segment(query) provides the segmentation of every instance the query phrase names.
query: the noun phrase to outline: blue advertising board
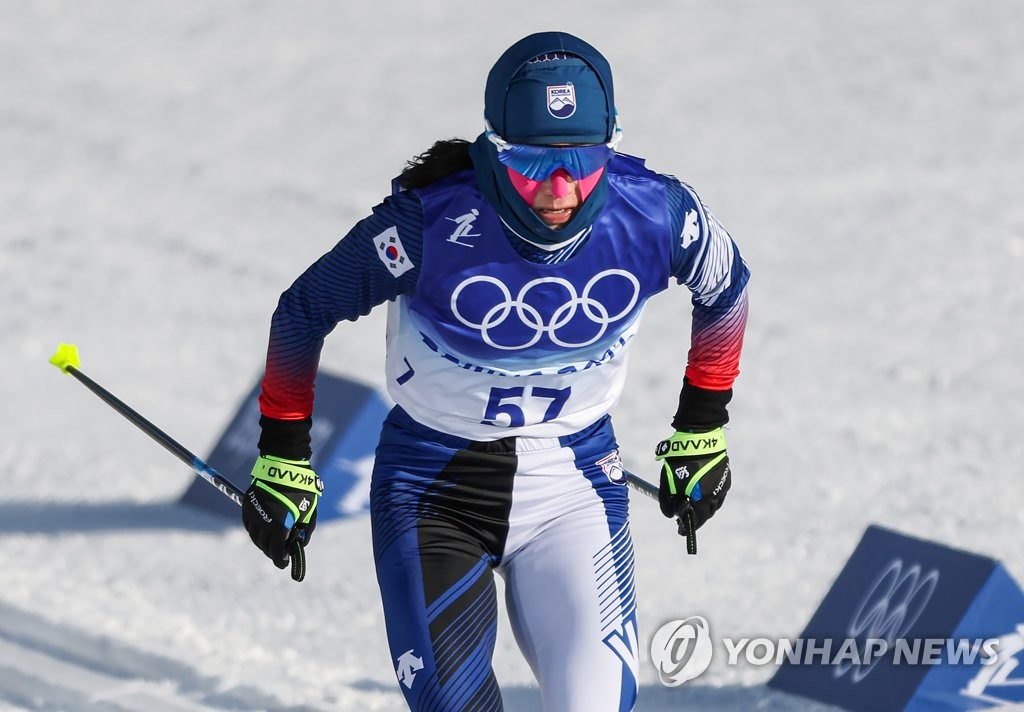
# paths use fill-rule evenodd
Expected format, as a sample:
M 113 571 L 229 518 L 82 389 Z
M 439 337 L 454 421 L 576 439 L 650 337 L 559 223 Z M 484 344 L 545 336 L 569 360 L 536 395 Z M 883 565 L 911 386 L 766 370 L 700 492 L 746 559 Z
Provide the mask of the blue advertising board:
M 311 465 L 325 482 L 325 491 L 318 506 L 318 523 L 368 511 L 369 483 L 375 450 L 382 423 L 391 406 L 373 387 L 321 370 L 315 381 L 316 394 L 311 435 L 313 453 Z M 223 433 L 206 462 L 243 491 L 248 488 L 260 433 L 258 398 L 261 386 L 258 381 L 240 405 L 234 417 Z M 239 507 L 198 477 L 183 495 L 180 502 L 240 521 Z
M 1002 565 L 994 559 L 870 526 L 800 636 L 805 648 L 820 650 L 828 646 L 833 655 L 811 660 L 784 660 L 769 686 L 858 712 L 934 712 L 990 708 L 994 705 L 1024 701 L 1024 678 L 1017 665 L 1024 660 L 1024 593 Z

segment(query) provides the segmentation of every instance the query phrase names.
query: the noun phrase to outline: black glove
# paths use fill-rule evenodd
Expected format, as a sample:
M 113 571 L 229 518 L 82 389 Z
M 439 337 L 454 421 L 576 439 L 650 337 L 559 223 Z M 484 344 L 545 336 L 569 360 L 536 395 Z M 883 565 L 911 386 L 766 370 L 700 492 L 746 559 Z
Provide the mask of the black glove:
M 679 517 L 680 533 L 686 536 L 689 554 L 696 553 L 695 533 L 721 506 L 731 486 L 731 473 L 723 429 L 719 427 L 705 432 L 676 432 L 669 438 L 660 442 L 656 449 L 656 459 L 663 463 L 659 484 L 659 503 L 662 513 L 667 517 Z
M 323 483 L 305 460 L 292 460 L 261 454 L 252 471 L 253 480 L 243 499 L 242 521 L 254 544 L 281 569 L 286 568 L 291 560 L 293 579 L 301 581 L 305 573 L 304 547 L 309 541 L 316 524 L 318 498 L 323 491 Z

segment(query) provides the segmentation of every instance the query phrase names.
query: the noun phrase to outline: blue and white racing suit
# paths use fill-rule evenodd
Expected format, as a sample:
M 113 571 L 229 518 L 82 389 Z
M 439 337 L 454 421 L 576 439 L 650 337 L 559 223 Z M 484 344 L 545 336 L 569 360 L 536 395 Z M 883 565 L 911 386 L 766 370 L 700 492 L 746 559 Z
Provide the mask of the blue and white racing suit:
M 686 185 L 647 170 L 640 160 L 618 155 L 609 166 L 607 201 L 592 225 L 559 251 L 543 252 L 512 236 L 477 187 L 471 170 L 387 199 L 285 292 L 275 313 L 261 404 L 263 415 L 283 419 L 307 418 L 312 410 L 312 386 L 323 338 L 341 319 L 352 319 L 389 300 L 386 377 L 395 407 L 383 425 L 370 489 L 374 552 L 392 658 L 402 692 L 413 710 L 498 710 L 502 702 L 490 661 L 498 623 L 494 570 L 505 578 L 506 605 L 518 643 L 538 679 L 546 710 L 630 710 L 636 698 L 639 653 L 627 490 L 609 413 L 621 394 L 629 349 L 647 299 L 678 279 L 693 293 L 693 325 L 686 376 L 704 387 L 728 389 L 736 373 L 745 317 L 747 271 L 731 239 Z

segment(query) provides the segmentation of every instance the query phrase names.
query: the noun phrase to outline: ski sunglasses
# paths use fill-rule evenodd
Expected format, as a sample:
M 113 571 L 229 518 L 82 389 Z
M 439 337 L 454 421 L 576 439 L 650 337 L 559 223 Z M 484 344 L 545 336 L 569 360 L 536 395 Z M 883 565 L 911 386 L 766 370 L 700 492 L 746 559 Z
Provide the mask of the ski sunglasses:
M 559 146 L 511 143 L 498 136 L 489 123 L 485 121 L 485 134 L 490 142 L 496 146 L 498 160 L 506 167 L 531 180 L 542 182 L 558 169 L 564 169 L 574 180 L 581 180 L 606 166 L 615 153 L 615 146 L 622 137 L 622 130 L 616 125 L 612 139 L 607 143 Z

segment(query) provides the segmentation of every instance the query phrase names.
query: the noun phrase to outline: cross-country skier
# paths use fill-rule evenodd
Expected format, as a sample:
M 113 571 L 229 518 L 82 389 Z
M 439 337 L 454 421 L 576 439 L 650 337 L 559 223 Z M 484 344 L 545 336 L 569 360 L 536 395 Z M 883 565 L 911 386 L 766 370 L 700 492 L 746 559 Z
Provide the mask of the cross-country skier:
M 485 130 L 475 141 L 443 140 L 409 163 L 387 198 L 284 292 L 273 317 L 260 403 L 262 434 L 242 517 L 253 541 L 281 568 L 297 540 L 308 542 L 315 526 L 320 482 L 309 466 L 313 384 L 323 340 L 341 320 L 354 320 L 388 301 L 386 376 L 395 406 L 383 424 L 372 477 L 371 511 L 374 554 L 396 682 L 413 710 L 501 710 L 502 702 L 491 664 L 497 624 L 494 571 L 505 578 L 507 610 L 520 648 L 537 677 L 546 710 L 632 710 L 637 692 L 638 635 L 626 482 L 609 415 L 623 387 L 627 357 L 646 300 L 676 281 L 693 295 L 689 350 L 672 435 L 658 444 L 661 508 L 666 516 L 680 516 L 690 537 L 719 508 L 732 483 L 723 432 L 746 324 L 748 271 L 734 243 L 690 187 L 615 149 L 619 138 L 610 66 L 595 48 L 570 34 L 546 31 L 517 41 L 498 59 L 485 82 Z M 666 339 L 680 339 L 684 325 L 656 324 Z

